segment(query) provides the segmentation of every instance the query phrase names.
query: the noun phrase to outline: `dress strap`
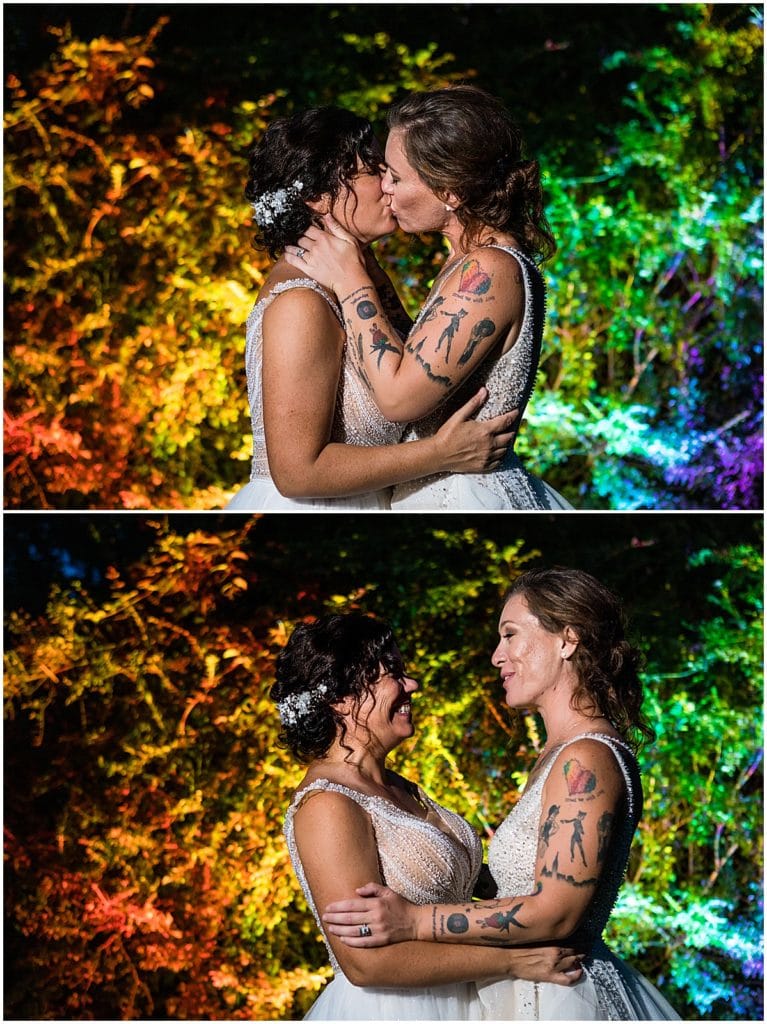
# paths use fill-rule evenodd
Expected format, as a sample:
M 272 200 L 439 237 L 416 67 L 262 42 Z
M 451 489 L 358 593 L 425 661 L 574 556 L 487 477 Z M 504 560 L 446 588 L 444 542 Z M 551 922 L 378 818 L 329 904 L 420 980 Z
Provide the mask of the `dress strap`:
M 344 322 L 341 310 L 334 296 L 316 281 L 310 278 L 294 278 L 276 284 L 263 299 L 259 298 L 256 305 L 261 304 L 263 313 L 277 296 L 284 292 L 298 288 L 302 288 L 311 290 L 322 296 L 331 308 L 342 327 Z

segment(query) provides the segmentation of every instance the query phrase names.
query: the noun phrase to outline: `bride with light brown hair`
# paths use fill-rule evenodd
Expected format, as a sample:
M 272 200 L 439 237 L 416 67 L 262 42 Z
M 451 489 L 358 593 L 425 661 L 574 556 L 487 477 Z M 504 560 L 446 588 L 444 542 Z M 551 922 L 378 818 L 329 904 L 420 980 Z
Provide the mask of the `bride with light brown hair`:
M 390 111 L 383 189 L 399 227 L 408 232 L 441 232 L 450 247 L 450 255 L 435 280 L 425 304 L 404 337 L 390 319 L 357 240 L 330 215 L 311 227 L 286 252 L 286 261 L 337 294 L 363 382 L 386 419 L 410 423 L 404 442 L 430 439 L 480 385 L 486 387 L 490 396 L 478 414 L 478 420 L 518 410 L 520 419 L 532 392 L 540 357 L 545 314 L 545 288 L 538 264 L 554 250 L 554 241 L 545 218 L 538 163 L 525 157 L 520 131 L 501 102 L 475 86 L 464 85 L 408 95 Z M 402 483 L 393 490 L 392 509 L 478 508 L 555 509 L 571 507 L 559 494 L 524 468 L 512 445 L 494 471 L 482 474 L 439 473 Z

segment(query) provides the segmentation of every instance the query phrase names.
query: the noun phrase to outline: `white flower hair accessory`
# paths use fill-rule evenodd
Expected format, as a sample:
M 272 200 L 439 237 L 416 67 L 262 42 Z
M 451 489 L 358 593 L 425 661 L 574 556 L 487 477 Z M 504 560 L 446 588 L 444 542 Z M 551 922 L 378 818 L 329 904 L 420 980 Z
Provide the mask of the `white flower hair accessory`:
M 269 226 L 294 203 L 302 191 L 304 186 L 302 181 L 295 179 L 291 186 L 264 193 L 252 203 L 255 219 L 260 226 Z
M 290 694 L 282 700 L 276 703 L 278 712 L 283 725 L 295 725 L 300 719 L 305 717 L 315 710 L 322 702 L 322 698 L 328 692 L 326 684 L 319 684 L 316 688 L 310 691 L 305 691 Z

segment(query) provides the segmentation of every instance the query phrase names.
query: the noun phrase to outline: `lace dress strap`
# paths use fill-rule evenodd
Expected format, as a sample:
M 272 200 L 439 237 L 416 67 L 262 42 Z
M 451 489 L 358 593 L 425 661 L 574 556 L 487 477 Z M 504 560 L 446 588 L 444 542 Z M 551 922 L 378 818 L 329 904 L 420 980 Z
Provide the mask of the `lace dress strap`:
M 538 782 L 541 791 L 560 753 L 570 745 L 584 739 L 590 739 L 595 740 L 610 748 L 620 769 L 624 779 L 627 794 L 629 813 L 629 818 L 634 818 L 636 809 L 636 802 L 634 782 L 629 766 L 636 768 L 636 763 L 634 755 L 631 749 L 625 741 L 608 734 L 596 732 L 584 732 L 566 741 L 555 748 L 555 753 L 543 770 Z
M 276 284 L 266 296 L 257 300 L 254 309 L 260 306 L 261 314 L 266 310 L 275 297 L 287 291 L 299 288 L 307 288 L 322 296 L 331 308 L 343 327 L 343 318 L 341 310 L 334 296 L 316 281 L 310 278 L 293 278 Z

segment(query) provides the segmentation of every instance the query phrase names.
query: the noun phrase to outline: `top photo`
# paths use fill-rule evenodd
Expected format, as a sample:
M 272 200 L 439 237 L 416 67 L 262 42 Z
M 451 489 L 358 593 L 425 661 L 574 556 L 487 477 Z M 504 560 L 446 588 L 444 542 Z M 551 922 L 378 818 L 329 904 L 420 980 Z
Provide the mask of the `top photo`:
M 4 3 L 4 506 L 5 510 L 455 511 L 488 510 L 763 510 L 763 455 L 763 7 L 744 4 L 149 4 L 61 5 Z

